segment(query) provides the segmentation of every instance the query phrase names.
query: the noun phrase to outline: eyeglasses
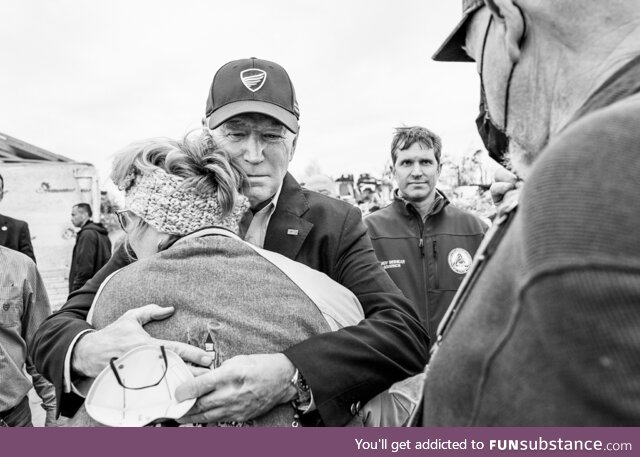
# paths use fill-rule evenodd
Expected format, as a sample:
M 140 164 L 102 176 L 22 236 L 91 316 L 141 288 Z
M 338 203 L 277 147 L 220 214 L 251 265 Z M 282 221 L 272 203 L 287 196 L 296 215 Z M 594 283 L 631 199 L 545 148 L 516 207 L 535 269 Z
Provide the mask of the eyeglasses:
M 124 209 L 126 210 L 120 210 L 116 211 L 116 215 L 121 226 L 122 230 L 128 233 L 127 229 L 131 227 L 131 223 L 132 223 L 131 217 L 127 213 L 135 214 L 130 210 Z
M 85 401 L 86 410 L 90 417 L 104 425 L 115 426 L 144 426 L 149 424 L 164 423 L 169 419 L 176 419 L 185 415 L 197 399 L 193 399 L 177 402 L 174 393 L 177 387 L 188 380 L 193 379 L 193 375 L 184 361 L 174 352 L 162 346 L 146 345 L 137 347 L 118 358 L 111 361 L 96 378 L 89 391 Z
M 145 389 L 157 386 L 165 379 L 168 367 L 166 351 L 164 346 L 160 346 L 161 355 L 157 358 L 162 358 L 164 363 L 164 368 L 160 377 L 155 383 L 148 380 L 148 372 L 143 373 L 142 379 L 145 381 L 141 382 L 137 379 L 132 381 L 128 380 L 130 383 L 135 384 L 136 380 L 140 385 L 135 386 L 129 385 L 125 385 L 124 381 L 118 370 L 125 370 L 126 368 L 125 364 L 120 362 L 117 368 L 115 362 L 117 358 L 112 358 L 109 363 L 115 377 L 119 385 L 125 389 L 134 390 L 138 390 Z

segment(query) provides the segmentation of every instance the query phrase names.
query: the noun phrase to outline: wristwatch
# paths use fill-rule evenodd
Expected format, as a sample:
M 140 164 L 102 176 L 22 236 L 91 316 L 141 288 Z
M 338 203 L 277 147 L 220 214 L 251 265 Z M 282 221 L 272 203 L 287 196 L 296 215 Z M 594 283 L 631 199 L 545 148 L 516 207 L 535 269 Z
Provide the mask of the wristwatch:
M 290 382 L 296 389 L 297 393 L 297 397 L 292 401 L 294 407 L 299 410 L 304 410 L 308 408 L 310 404 L 311 400 L 311 394 L 310 389 L 303 376 L 301 372 L 296 368 L 295 372 Z

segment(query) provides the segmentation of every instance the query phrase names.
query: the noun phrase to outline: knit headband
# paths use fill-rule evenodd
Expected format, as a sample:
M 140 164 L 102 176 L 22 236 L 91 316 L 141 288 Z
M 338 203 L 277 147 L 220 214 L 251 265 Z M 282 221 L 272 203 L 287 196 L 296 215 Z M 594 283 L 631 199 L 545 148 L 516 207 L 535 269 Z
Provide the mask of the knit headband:
M 183 188 L 185 179 L 175 175 L 169 174 L 160 169 L 140 174 L 139 170 L 127 177 L 120 187 L 126 190 L 125 199 L 126 208 L 135 213 L 160 232 L 176 235 L 185 235 L 204 227 L 214 226 L 223 227 L 237 233 L 241 217 L 249 207 L 248 199 L 242 195 L 238 195 L 237 201 L 231 213 L 223 218 L 222 211 L 215 195 L 200 195 L 192 188 Z

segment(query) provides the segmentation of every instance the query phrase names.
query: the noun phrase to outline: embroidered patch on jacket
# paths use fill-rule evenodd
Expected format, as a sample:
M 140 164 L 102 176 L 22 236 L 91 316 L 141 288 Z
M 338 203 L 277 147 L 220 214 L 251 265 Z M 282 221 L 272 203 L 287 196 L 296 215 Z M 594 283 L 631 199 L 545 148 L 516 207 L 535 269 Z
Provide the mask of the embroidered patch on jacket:
M 256 92 L 262 88 L 265 82 L 268 74 L 264 71 L 259 69 L 246 69 L 248 70 L 243 70 L 240 74 L 241 81 L 245 86 L 248 89 L 252 92 Z
M 405 263 L 405 259 L 396 259 L 394 260 L 389 260 L 381 261 L 380 263 L 384 270 L 385 269 L 394 268 L 398 268 L 402 267 Z
M 469 269 L 471 265 L 472 261 L 472 257 L 468 251 L 462 248 L 454 248 L 449 252 L 448 257 L 448 262 L 450 267 L 455 273 L 460 274 L 465 274 Z

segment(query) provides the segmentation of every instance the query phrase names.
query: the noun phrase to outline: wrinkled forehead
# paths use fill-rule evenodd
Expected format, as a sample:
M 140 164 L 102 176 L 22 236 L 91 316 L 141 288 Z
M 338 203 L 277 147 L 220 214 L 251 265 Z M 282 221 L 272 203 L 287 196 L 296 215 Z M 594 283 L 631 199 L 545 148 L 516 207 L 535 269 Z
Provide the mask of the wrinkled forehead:
M 268 128 L 273 129 L 281 129 L 286 130 L 286 127 L 279 121 L 272 117 L 258 113 L 245 113 L 233 117 L 222 124 L 222 127 L 227 128 L 253 128 L 264 129 Z

